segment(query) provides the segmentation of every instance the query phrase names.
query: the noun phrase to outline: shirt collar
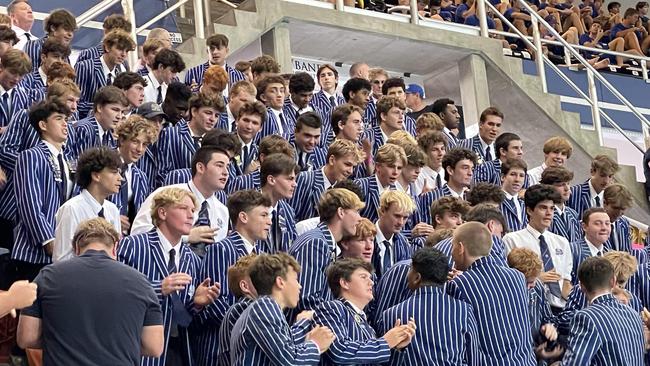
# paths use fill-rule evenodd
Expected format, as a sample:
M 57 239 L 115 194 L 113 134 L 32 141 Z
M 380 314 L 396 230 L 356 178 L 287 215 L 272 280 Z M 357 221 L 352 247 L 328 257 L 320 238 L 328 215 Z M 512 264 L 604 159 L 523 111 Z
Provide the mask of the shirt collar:
M 566 209 L 566 205 L 564 205 L 561 207 L 558 205 L 556 205 L 554 206 L 556 211 L 560 214 L 564 214 L 564 213 Z
M 543 236 L 546 231 L 543 233 L 541 233 L 535 229 L 529 224 L 528 224 L 526 228 L 537 240 L 541 234 Z
M 601 245 L 600 249 L 597 247 L 587 239 L 586 235 L 585 238 L 585 242 L 586 242 L 588 246 L 592 256 L 597 256 L 598 252 L 601 252 L 602 255 L 604 248 L 602 244 Z
M 12 97 L 12 94 L 15 89 L 16 88 L 12 88 L 8 90 L 4 89 L 5 88 L 0 85 L 0 96 L 4 95 L 5 92 L 8 93 L 10 98 Z
M 254 249 L 255 251 L 255 246 L 254 244 L 249 242 L 245 237 L 238 232 L 237 233 L 242 240 L 243 243 L 245 247 L 247 253 L 252 253 Z
M 590 193 L 590 199 L 592 199 L 592 200 L 597 196 L 601 198 L 601 205 L 603 205 L 603 199 L 602 201 L 604 190 L 599 193 L 596 193 L 594 188 L 591 182 L 591 179 L 589 179 L 588 182 Z
M 103 73 L 105 76 L 109 74 L 109 73 L 112 74 L 113 79 L 115 79 L 117 70 L 119 70 L 118 68 L 119 66 L 117 65 L 116 64 L 112 70 L 107 67 L 109 66 L 105 63 L 104 54 L 101 58 L 100 56 L 100 60 L 102 67 Z
M 174 245 L 172 245 L 159 229 L 156 229 L 157 234 L 158 234 L 161 246 L 161 247 L 165 253 L 169 253 L 170 249 L 175 249 L 176 254 L 180 254 L 180 247 L 182 243 L 182 239 L 177 243 Z
M 481 143 L 482 149 L 484 152 L 487 146 L 488 148 L 488 145 L 491 149 L 491 151 L 492 155 L 496 155 L 494 153 L 494 142 L 490 143 L 492 144 L 487 144 L 482 138 L 480 135 L 478 135 L 480 143 Z
M 17 37 L 19 37 L 26 33 L 30 33 L 29 32 L 15 25 L 12 25 L 11 28 L 16 34 Z
M 47 85 L 47 76 L 43 70 L 41 65 L 38 69 L 38 72 L 40 77 L 43 82 L 44 85 Z
M 324 166 L 322 169 L 321 167 L 322 175 L 323 175 L 324 189 L 326 190 L 332 186 L 332 185 L 337 182 L 333 182 L 335 183 L 330 182 L 326 175 L 324 171 Z
M 207 199 L 203 196 L 194 183 L 192 179 L 188 182 L 188 186 L 192 192 L 196 197 L 200 205 Z
M 230 108 L 229 104 L 227 104 L 226 107 L 227 114 L 229 123 L 234 122 L 235 120 L 235 118 Z M 229 125 L 228 127 L 230 127 Z M 235 132 L 234 130 L 233 132 Z
M 378 244 L 379 243 L 384 243 L 382 242 L 387 241 L 392 245 L 393 243 L 393 239 L 394 235 L 389 238 L 386 238 L 380 229 L 378 224 L 379 222 L 378 220 L 375 224 L 375 225 L 377 232 L 376 236 Z
M 88 204 L 92 207 L 93 211 L 98 213 L 104 207 L 85 189 L 83 189 L 80 194 L 83 197 L 87 204 Z M 106 199 L 105 202 L 107 201 Z
M 45 145 L 46 145 L 48 149 L 54 157 L 57 157 L 62 151 L 56 148 L 54 145 L 47 141 L 43 140 L 42 140 Z
M 355 304 L 348 300 L 345 300 L 356 313 L 361 316 L 365 319 L 365 315 L 366 316 L 362 309 L 359 309 Z
M 148 70 L 150 71 L 147 76 L 150 82 L 150 85 L 154 88 L 152 89 L 157 90 L 160 85 L 162 85 L 153 74 L 152 70 Z
M 514 198 L 518 198 L 518 196 L 512 195 L 505 191 L 505 190 L 501 190 L 503 191 L 505 195 L 507 200 L 512 200 Z

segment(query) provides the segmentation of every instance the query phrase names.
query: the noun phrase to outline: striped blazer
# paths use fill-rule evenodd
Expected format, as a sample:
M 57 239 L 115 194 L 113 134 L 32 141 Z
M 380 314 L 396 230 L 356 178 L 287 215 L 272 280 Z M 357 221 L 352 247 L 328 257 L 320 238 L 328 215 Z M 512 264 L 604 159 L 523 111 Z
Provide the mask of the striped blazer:
M 333 343 L 323 357 L 321 365 L 341 365 L 345 364 L 364 365 L 384 363 L 389 362 L 391 355 L 391 350 L 385 340 L 377 336 L 374 330 L 366 319 L 365 314 L 358 314 L 352 305 L 346 300 L 337 299 L 321 303 L 315 311 L 313 319 L 315 324 L 329 327 L 336 336 Z
M 288 96 L 285 98 L 282 110 L 282 113 L 288 126 L 290 126 L 291 131 L 291 135 L 293 136 L 295 129 L 297 117 L 299 116 L 299 112 L 294 108 L 292 104 L 290 95 L 286 95 Z M 323 129 L 321 126 L 321 133 Z M 323 124 L 323 121 L 320 123 Z
M 174 169 L 190 168 L 191 159 L 198 149 L 194 143 L 187 121 L 181 121 L 174 126 L 162 130 L 158 142 L 158 155 L 157 159 L 158 165 L 158 169 L 156 181 L 158 186 L 162 185 L 167 175 Z
M 99 43 L 99 45 L 90 48 L 84 49 L 80 51 L 76 61 L 78 63 L 89 59 L 98 58 L 103 55 L 104 51 L 103 45 Z
M 297 235 L 295 217 L 293 209 L 289 203 L 285 200 L 281 200 L 277 202 L 277 209 L 279 220 L 279 224 L 281 231 L 281 245 L 274 245 L 270 240 L 270 232 L 269 237 L 265 242 L 265 248 L 271 253 L 280 252 L 288 252 Z
M 581 221 L 576 211 L 566 205 L 565 205 L 563 214 L 561 217 L 559 211 L 556 206 L 554 210 L 553 220 L 549 230 L 551 232 L 564 237 L 570 242 L 580 240 L 584 233 L 580 224 Z
M 277 117 L 270 107 L 267 107 L 267 114 L 266 119 L 261 130 L 257 134 L 254 140 L 254 144 L 258 145 L 261 140 L 265 137 L 271 135 L 279 135 L 288 141 L 294 132 L 294 127 L 288 125 L 287 120 L 285 116 L 285 124 L 287 124 L 287 128 L 283 129 L 283 133 L 281 135 L 280 132 L 281 120 Z
M 33 91 L 36 90 L 42 90 L 46 89 L 46 84 L 42 78 L 38 69 L 36 69 L 31 72 L 25 75 L 22 79 L 18 85 L 27 90 Z M 43 100 L 41 99 L 33 99 L 36 100 Z M 34 94 L 31 95 L 34 96 Z
M 282 310 L 275 300 L 268 296 L 262 296 L 250 305 L 242 314 L 233 327 L 230 343 L 230 364 L 240 366 L 254 365 L 259 366 L 273 365 L 300 366 L 319 365 L 320 355 L 317 345 L 310 341 L 304 342 L 304 336 L 311 322 L 307 321 L 297 322 L 293 328 L 289 326 Z M 303 328 L 297 332 L 298 327 Z
M 563 359 L 563 364 L 570 365 L 627 365 L 642 366 L 644 362 L 644 339 L 643 326 L 639 315 L 628 306 L 621 304 L 611 293 L 596 298 L 588 307 L 577 312 L 571 322 L 571 330 L 568 347 Z
M 442 197 L 447 196 L 452 196 L 451 190 L 445 182 L 442 188 L 438 188 L 432 191 L 427 192 L 422 194 L 418 197 L 417 206 L 418 217 L 416 222 L 424 222 L 430 225 L 433 223 L 433 219 L 431 216 L 431 207 L 432 203 Z
M 354 182 L 358 184 L 365 199 L 365 204 L 364 208 L 360 211 L 360 215 L 368 219 L 373 222 L 377 221 L 379 217 L 378 211 L 379 209 L 379 201 L 380 197 L 378 183 L 376 175 L 371 176 L 354 180 Z
M 416 121 L 411 117 L 407 115 L 404 115 L 404 130 L 408 132 L 414 137 L 416 136 Z
M 48 264 L 52 262 L 51 257 L 45 253 L 43 243 L 55 237 L 55 230 L 56 224 L 55 215 L 61 204 L 57 185 L 55 179 L 54 164 L 59 167 L 45 143 L 41 142 L 37 145 L 21 153 L 16 164 L 16 173 L 14 177 L 16 186 L 21 188 L 13 190 L 17 208 L 14 248 L 12 252 L 12 259 L 39 264 Z
M 496 235 L 492 235 L 492 244 L 490 252 L 488 257 L 494 260 L 498 264 L 508 267 L 506 258 L 504 245 L 500 237 Z M 455 268 L 455 262 L 452 257 L 452 238 L 447 238 L 435 244 L 435 248 L 439 250 L 446 255 L 449 261 L 449 268 Z
M 102 87 L 107 85 L 106 75 L 104 74 L 100 56 L 98 56 L 75 64 L 76 82 L 81 91 L 78 107 L 80 118 L 86 118 L 93 108 L 93 99 L 96 92 Z
M 254 300 L 247 297 L 242 297 L 235 304 L 228 309 L 219 328 L 218 339 L 218 351 L 216 363 L 217 366 L 230 366 L 230 344 L 231 334 L 235 324 L 245 310 L 252 304 Z M 199 359 L 203 358 L 203 356 L 199 355 Z M 209 365 L 216 365 L 213 363 Z
M 235 304 L 235 297 L 228 285 L 227 274 L 228 268 L 236 263 L 239 258 L 249 254 L 246 249 L 243 238 L 238 232 L 232 231 L 226 238 L 212 245 L 207 246 L 207 253 L 201 266 L 200 278 L 209 278 L 216 283 L 221 283 L 220 295 L 213 303 L 205 307 L 198 315 L 201 326 L 197 328 L 196 338 L 194 342 L 197 349 L 196 365 L 212 365 L 216 364 L 219 348 L 219 329 L 226 313 L 231 306 Z M 266 252 L 259 243 L 255 243 L 258 252 Z
M 375 325 L 381 321 L 382 314 L 388 309 L 406 300 L 413 294 L 412 290 L 407 287 L 407 276 L 411 267 L 411 258 L 396 263 L 375 283 L 375 300 L 373 318 L 373 322 Z
M 147 178 L 143 172 L 133 163 L 131 166 L 131 182 L 129 182 L 132 192 L 132 199 L 134 207 L 133 218 L 136 214 L 142 204 L 151 192 Z M 128 209 L 128 202 L 122 202 L 122 197 L 119 192 L 108 197 L 108 200 L 112 202 L 121 210 L 126 203 Z M 126 180 L 126 177 L 122 178 Z
M 205 72 L 210 65 L 208 60 L 204 63 L 196 66 L 189 69 L 185 74 L 184 83 L 190 87 L 194 81 L 200 87 L 203 82 Z M 244 80 L 246 80 L 246 76 L 241 72 L 237 70 L 226 64 L 224 66 L 229 78 L 228 81 L 230 87 L 237 82 Z
M 237 175 L 229 175 L 232 177 L 244 175 L 244 173 L 250 164 L 254 161 L 258 159 L 259 149 L 258 144 L 252 143 L 251 144 L 248 152 L 248 156 L 243 156 L 243 152 L 238 155 L 236 159 L 236 164 L 230 164 L 234 169 L 235 165 L 238 169 L 232 171 Z
M 446 138 L 447 142 L 447 151 L 448 151 L 459 146 L 462 141 L 457 137 L 452 134 L 449 130 L 445 129 L 443 129 L 442 133 L 445 138 Z
M 532 338 L 530 328 L 528 306 L 529 297 L 524 276 L 516 270 L 502 266 L 489 257 L 481 257 L 472 264 L 461 276 L 457 276 L 447 284 L 447 292 L 455 298 L 470 304 L 473 309 L 478 326 L 479 339 L 477 343 L 480 351 L 484 357 L 483 365 L 537 365 L 532 347 Z
M 383 137 L 383 133 L 379 125 L 376 125 L 365 131 L 361 138 L 362 140 L 367 139 L 371 142 L 372 146 L 372 153 L 373 157 L 376 156 L 377 152 L 381 146 L 383 146 L 386 142 Z
M 589 180 L 585 181 L 585 182 L 571 187 L 571 192 L 569 200 L 566 204 L 577 212 L 579 218 L 583 218 L 582 217 L 583 212 L 592 206 L 591 201 L 591 194 L 589 186 Z
M 572 254 L 573 263 L 573 267 L 571 275 L 572 280 L 571 281 L 574 286 L 578 285 L 577 271 L 580 265 L 588 258 L 592 256 L 589 246 L 584 237 L 576 241 L 570 243 L 571 250 Z M 609 250 L 604 244 L 603 246 L 603 254 Z
M 233 182 L 229 185 L 231 189 L 231 193 L 241 190 L 261 190 L 261 178 L 259 168 L 251 173 L 235 177 L 229 177 L 228 182 Z
M 365 109 L 362 117 L 363 119 L 365 129 L 369 129 L 380 124 L 377 118 L 376 103 L 373 97 L 370 97 Z
M 322 121 L 331 121 L 331 115 L 333 108 L 330 101 L 322 90 L 313 95 L 312 101 L 311 99 L 310 103 L 311 107 L 320 114 Z M 340 106 L 346 103 L 345 99 L 342 94 L 336 93 L 335 97 L 336 99 L 336 106 Z
M 71 154 L 74 159 L 78 158 L 82 152 L 91 147 L 97 147 L 102 145 L 102 141 L 99 136 L 99 129 L 97 119 L 93 116 L 89 117 L 79 121 L 74 125 L 75 143 L 71 148 L 72 148 Z M 117 146 L 117 141 L 113 132 L 114 131 L 110 131 L 108 140 L 109 140 L 108 147 L 115 149 Z
M 20 86 L 17 86 L 12 89 L 9 106 L 9 110 L 5 110 L 4 106 L 0 102 L 0 127 L 8 126 L 13 116 L 13 115 L 24 109 L 29 109 L 34 101 L 32 99 L 30 90 L 24 88 Z
M 485 151 L 481 142 L 479 135 L 476 135 L 471 138 L 459 141 L 458 147 L 464 148 L 474 152 L 478 158 L 478 165 L 481 165 L 487 161 L 485 154 Z M 496 157 L 495 151 L 490 151 L 493 159 Z
M 159 187 L 156 186 L 157 170 L 157 152 L 158 146 L 157 141 L 147 147 L 145 151 L 142 156 L 135 164 L 144 174 L 147 178 L 149 185 L 149 189 L 152 191 Z
M 322 169 L 299 173 L 296 179 L 296 187 L 293 195 L 289 202 L 294 210 L 296 222 L 318 216 L 317 208 L 321 195 L 325 191 L 324 182 L 325 177 Z
M 544 284 L 538 279 L 535 283 L 534 287 L 528 290 L 529 296 L 529 317 L 534 341 L 536 345 L 543 343 L 540 331 L 542 325 L 550 323 L 557 327 L 557 319 L 552 312 L 549 304 L 546 299 Z
M 474 183 L 485 182 L 494 184 L 498 186 L 502 186 L 501 177 L 501 165 L 502 163 L 500 159 L 495 159 L 476 166 L 474 172 L 472 179 Z M 528 179 L 528 175 L 526 175 L 525 181 L 529 180 Z
M 327 267 L 336 260 L 336 244 L 328 227 L 326 222 L 320 222 L 317 227 L 297 237 L 289 250 L 289 254 L 293 256 L 300 265 L 302 269 L 298 276 L 299 282 L 302 287 L 298 306 L 290 312 L 289 320 L 293 320 L 298 313 L 304 310 L 313 310 L 323 301 L 332 300 L 332 294 L 326 282 L 324 274 Z
M 527 226 L 528 222 L 528 218 L 526 212 L 524 201 L 520 198 L 517 198 L 521 213 L 522 214 L 518 215 L 514 202 L 508 199 L 504 199 L 500 205 L 500 209 L 502 213 L 510 231 L 517 231 L 523 229 Z
M 415 335 L 412 340 L 410 345 L 400 352 L 393 352 L 390 365 L 405 365 L 409 366 L 432 365 L 482 365 L 478 344 L 478 330 L 472 307 L 466 303 L 453 298 L 446 294 L 441 287 L 427 286 L 416 289 L 411 297 L 387 310 L 382 314 L 378 329 L 379 333 L 383 334 L 393 327 L 398 318 L 402 324 L 407 324 L 412 317 L 417 326 Z
M 605 247 L 609 250 L 618 250 L 627 252 L 633 254 L 631 243 L 630 223 L 625 217 L 621 216 L 613 223 L 614 226 L 609 238 L 603 245 Z M 615 236 L 616 234 L 616 240 L 614 236 Z
M 162 296 L 162 281 L 170 275 L 157 231 L 155 228 L 145 233 L 124 237 L 120 242 L 117 248 L 117 259 L 144 274 L 152 285 L 159 299 L 163 313 L 165 342 L 164 351 L 160 358 L 143 357 L 141 366 L 164 366 L 166 362 L 167 346 L 172 324 L 172 301 L 171 296 Z M 193 280 L 191 284 L 178 293 L 187 310 L 191 314 L 195 313 L 193 300 L 194 290 L 203 281 L 199 276 L 200 259 L 189 248 L 186 244 L 181 244 L 178 272 L 190 275 Z M 187 353 L 190 357 L 185 361 L 189 365 L 193 365 L 189 336 L 187 330 L 179 327 L 179 337 L 182 337 L 182 341 Z
M 191 170 L 190 168 L 185 168 L 181 169 L 176 169 L 171 171 L 167 176 L 164 181 L 163 186 L 167 186 L 181 184 L 186 184 L 192 179 Z M 227 199 L 227 191 L 221 190 L 214 193 L 214 194 L 220 202 L 226 205 Z
M 393 265 L 401 261 L 407 260 L 411 258 L 413 254 L 413 250 L 407 238 L 400 232 L 393 234 L 392 240 L 391 253 L 392 259 L 391 261 Z M 378 279 L 381 279 L 384 273 L 382 269 L 382 261 L 381 261 L 379 245 L 377 237 L 375 237 L 375 242 L 372 257 L 372 262 Z
M 24 51 L 29 57 L 32 62 L 32 69 L 36 70 L 40 67 L 41 63 L 41 51 L 44 43 L 48 38 L 47 34 L 41 38 L 27 41 L 24 48 Z M 69 56 L 65 61 L 69 64 L 71 64 Z

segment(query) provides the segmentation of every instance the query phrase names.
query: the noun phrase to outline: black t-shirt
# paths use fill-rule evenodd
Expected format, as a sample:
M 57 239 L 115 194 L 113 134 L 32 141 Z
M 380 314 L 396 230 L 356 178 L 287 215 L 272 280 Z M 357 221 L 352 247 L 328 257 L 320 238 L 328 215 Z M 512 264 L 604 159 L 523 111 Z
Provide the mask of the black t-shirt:
M 104 251 L 87 250 L 83 255 L 44 267 L 34 281 L 38 284 L 37 301 L 30 307 L 22 311 L 22 314 L 42 319 L 42 340 L 44 365 L 140 365 L 141 355 L 141 340 L 142 326 L 163 325 L 162 314 L 158 299 L 149 281 L 139 272 L 110 258 Z
M 407 115 L 415 120 L 421 115 L 425 113 L 432 112 L 432 105 L 427 105 L 421 110 L 417 112 L 411 112 L 407 113 Z

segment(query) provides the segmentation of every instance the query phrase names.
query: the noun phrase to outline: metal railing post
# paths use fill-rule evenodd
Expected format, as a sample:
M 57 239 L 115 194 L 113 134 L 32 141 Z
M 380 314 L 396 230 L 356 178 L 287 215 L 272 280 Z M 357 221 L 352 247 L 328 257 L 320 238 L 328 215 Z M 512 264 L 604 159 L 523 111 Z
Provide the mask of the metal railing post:
M 135 28 L 136 21 L 134 9 L 133 4 L 133 0 L 122 0 L 121 3 L 123 10 L 124 16 L 130 21 L 133 26 L 131 28 L 131 36 L 135 43 L 138 44 L 137 40 L 136 27 Z M 138 65 L 138 50 L 136 45 L 136 49 L 128 54 L 128 61 L 131 71 L 136 72 Z
M 418 11 L 417 0 L 410 0 L 410 6 L 411 24 L 417 25 L 419 21 L 419 15 Z
M 600 115 L 600 109 L 599 105 L 597 92 L 593 70 L 587 69 L 588 90 L 589 96 L 592 102 L 591 105 L 591 109 L 592 119 L 599 143 L 600 146 L 604 146 L 602 133 L 602 129 Z
M 538 75 L 542 84 L 542 89 L 544 93 L 547 93 L 547 88 L 545 71 L 544 66 L 544 56 L 540 36 L 540 32 L 537 19 L 535 16 L 531 16 L 532 27 L 533 31 L 533 42 L 535 49 L 535 58 L 537 67 Z
M 82 14 L 76 18 L 77 26 L 81 27 L 89 21 L 96 17 L 98 15 L 107 10 L 113 5 L 119 2 L 119 0 L 105 0 L 92 7 Z
M 184 5 L 179 8 L 179 14 L 181 18 L 186 18 L 186 6 Z
M 477 1 L 478 9 L 477 8 L 479 21 L 480 29 L 480 35 L 483 37 L 489 37 L 489 34 L 487 22 L 487 16 L 486 7 L 484 1 L 486 0 L 475 0 Z
M 204 0 L 204 9 L 203 7 L 205 18 L 205 23 L 208 27 L 208 35 L 212 34 L 213 32 L 212 31 L 214 28 L 212 24 L 210 8 L 210 0 Z
M 335 9 L 341 11 L 345 10 L 344 9 L 344 0 L 336 0 L 335 5 Z
M 641 67 L 642 71 L 642 77 L 645 82 L 648 82 L 648 71 L 647 64 L 646 60 L 640 60 Z
M 195 36 L 200 39 L 206 38 L 205 37 L 204 15 L 203 12 L 203 5 L 201 0 L 193 0 L 193 4 L 195 21 Z

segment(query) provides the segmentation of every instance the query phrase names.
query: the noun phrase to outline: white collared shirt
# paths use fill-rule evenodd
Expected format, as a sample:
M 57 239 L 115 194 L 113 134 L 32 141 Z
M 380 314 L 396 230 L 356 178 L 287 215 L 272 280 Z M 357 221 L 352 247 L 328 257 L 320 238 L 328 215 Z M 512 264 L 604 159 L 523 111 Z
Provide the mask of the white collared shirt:
M 529 170 L 528 171 L 530 186 L 537 184 L 541 181 L 541 176 L 543 172 L 547 167 L 545 163 L 541 165 L 536 167 Z
M 235 122 L 235 118 L 230 108 L 229 104 L 226 105 L 226 109 L 228 120 L 228 124 L 226 127 L 228 132 L 237 132 L 233 129 L 233 125 Z
M 570 245 L 566 238 L 555 234 L 547 230 L 542 234 L 529 225 L 524 229 L 506 234 L 503 238 L 503 242 L 507 256 L 513 248 L 526 248 L 532 250 L 542 259 L 539 241 L 539 236 L 543 235 L 551 256 L 555 270 L 562 278 L 557 282 L 562 289 L 564 279 L 570 282 L 573 262 Z M 567 303 L 564 299 L 556 297 L 547 291 L 547 298 L 551 306 L 562 307 Z
M 70 197 L 70 195 L 74 186 L 74 181 L 70 177 L 70 171 L 67 162 L 64 155 L 63 159 L 64 163 L 64 171 L 63 173 L 67 179 L 66 193 L 66 197 Z M 58 155 L 63 154 L 63 150 L 58 150 L 54 145 L 47 141 L 43 140 L 43 142 L 48 148 L 54 159 L 54 161 L 58 169 Z
M 305 108 L 300 108 L 295 104 L 291 98 L 290 96 L 289 98 L 290 102 L 293 110 L 299 114 L 302 114 L 308 112 L 314 111 L 312 107 L 308 104 Z
M 420 174 L 415 182 L 415 192 L 416 196 L 420 195 L 424 189 L 425 186 L 434 189 L 439 188 L 443 188 L 436 186 L 436 180 L 438 175 L 440 176 L 441 182 L 443 186 L 446 182 L 444 178 L 444 170 L 441 165 L 438 171 L 433 170 L 430 166 L 425 166 L 420 170 Z
M 269 108 L 270 110 L 274 115 L 277 123 L 278 133 L 279 135 L 283 135 L 285 132 L 283 127 L 282 124 L 280 116 L 282 114 L 282 110 L 277 110 L 273 108 Z M 286 117 L 283 116 L 283 118 L 286 118 Z M 286 119 L 285 120 L 286 123 Z
M 490 152 L 492 156 L 492 160 L 496 158 L 495 150 L 494 141 L 490 144 L 488 144 L 484 141 L 480 135 L 478 135 L 481 145 L 483 153 L 485 153 L 488 146 L 490 147 Z
M 386 238 L 380 229 L 377 221 L 375 225 L 377 232 L 376 237 L 375 235 L 376 241 L 376 245 L 378 246 L 379 250 L 380 263 L 384 264 L 384 258 L 386 251 L 386 246 L 384 241 L 388 241 L 391 249 L 391 254 L 394 259 L 395 257 L 393 241 L 394 236 L 393 234 L 390 238 Z M 394 262 L 391 257 L 391 263 L 395 264 Z
M 29 32 L 15 25 L 12 25 L 11 28 L 16 34 L 16 35 L 19 40 L 13 47 L 15 49 L 22 50 L 24 51 L 25 46 L 28 40 L 26 35 L 27 34 L 31 35 L 29 40 L 36 40 L 40 39 Z
M 323 177 L 324 191 L 328 189 L 334 184 L 337 182 L 330 182 L 325 173 L 324 168 L 323 166 L 321 169 Z
M 148 196 L 142 204 L 134 220 L 131 230 L 131 235 L 147 232 L 154 227 L 151 217 L 151 209 L 153 202 L 153 197 L 161 191 L 167 188 L 178 188 L 192 192 L 196 196 L 198 203 L 194 213 L 194 222 L 198 219 L 200 208 L 204 200 L 206 200 L 196 187 L 191 179 L 188 183 L 177 184 L 161 187 L 157 189 Z M 217 242 L 223 239 L 227 236 L 229 218 L 228 209 L 217 199 L 216 195 L 207 198 L 208 204 L 208 214 L 212 228 L 216 230 L 213 241 Z M 183 236 L 183 241 L 187 241 L 187 237 Z
M 133 185 L 132 174 L 133 170 L 132 169 L 133 163 L 128 163 L 126 169 L 123 179 L 126 179 L 128 192 L 128 198 L 129 202 L 132 198 L 133 194 Z M 125 204 L 129 204 L 127 203 L 122 203 Z
M 175 250 L 175 265 L 178 272 L 180 269 L 180 254 L 181 250 L 182 240 L 181 240 L 173 245 L 168 240 L 158 228 L 156 231 L 159 237 L 160 242 L 163 255 L 165 259 L 165 264 L 169 264 L 170 254 L 170 250 L 173 249 Z
M 600 252 L 602 256 L 604 253 L 604 248 L 602 244 L 601 243 L 600 248 L 597 247 L 587 239 L 587 238 L 585 235 L 585 240 L 588 245 L 591 255 L 592 256 L 598 256 L 599 251 Z
M 150 73 L 146 76 L 148 84 L 145 88 L 144 92 L 145 94 L 144 102 L 152 102 L 156 103 L 158 94 L 158 87 L 161 86 L 162 99 L 164 102 L 168 86 L 166 83 L 159 83 L 157 79 L 154 75 L 150 69 Z
M 96 123 L 98 135 L 100 143 L 100 145 L 103 140 L 103 136 L 105 132 L 105 130 L 101 125 L 97 119 L 95 123 Z
M 39 76 L 41 77 L 41 81 L 42 80 L 44 85 L 47 85 L 47 76 L 43 70 L 41 65 L 38 69 Z
M 296 228 L 297 236 L 299 236 L 310 230 L 311 230 L 317 227 L 320 222 L 320 217 L 318 216 L 316 217 L 315 217 L 304 220 L 301 221 L 296 224 Z
M 12 88 L 7 90 L 3 88 L 0 84 L 0 98 L 2 98 L 6 92 L 8 95 L 8 104 L 10 108 L 11 109 L 13 93 L 15 89 L 16 88 Z
M 112 70 L 110 69 L 109 68 L 105 61 L 105 55 L 106 57 L 105 53 L 101 58 L 100 56 L 100 60 L 102 67 L 102 72 L 105 77 L 107 82 L 108 82 L 108 76 L 110 73 L 111 77 L 111 83 L 114 82 L 118 72 L 120 71 L 120 69 L 119 65 L 115 65 Z
M 519 201 L 519 197 L 516 195 L 512 195 L 507 192 L 503 190 L 507 200 L 512 201 L 513 197 L 514 199 L 514 204 L 516 211 L 518 220 L 521 222 L 522 220 L 522 208 Z
M 599 193 L 596 193 L 594 188 L 590 180 L 589 179 L 588 183 L 590 192 L 590 202 L 592 207 L 604 207 L 604 200 L 603 202 L 604 196 L 604 190 Z M 597 206 L 595 198 L 599 197 L 600 203 L 601 204 Z
M 240 236 L 244 244 L 247 254 L 252 254 L 255 249 L 256 251 L 256 248 L 254 244 L 250 242 L 240 233 L 238 233 Z
M 103 213 L 106 220 L 113 225 L 117 232 L 121 234 L 121 226 L 119 210 L 116 205 L 106 199 L 101 205 L 85 188 L 80 194 L 70 199 L 59 208 L 55 216 L 56 220 L 56 225 L 52 259 L 55 262 L 71 258 L 74 254 L 72 243 L 73 236 L 79 224 L 83 221 L 98 217 L 98 213 L 103 209 Z

